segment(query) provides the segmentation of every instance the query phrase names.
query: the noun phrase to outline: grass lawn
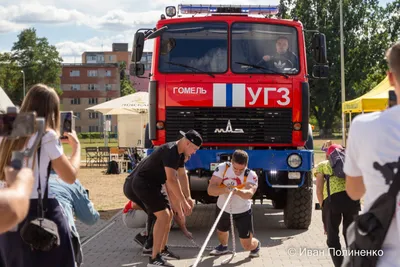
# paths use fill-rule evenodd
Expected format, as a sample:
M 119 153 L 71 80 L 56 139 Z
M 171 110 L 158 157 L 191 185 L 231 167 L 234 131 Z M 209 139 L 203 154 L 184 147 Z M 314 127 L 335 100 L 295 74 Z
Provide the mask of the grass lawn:
M 86 139 L 82 139 L 80 140 L 81 144 L 81 160 L 85 160 L 86 158 L 86 152 L 85 148 L 88 147 L 104 147 L 104 140 L 102 139 L 91 139 L 93 140 Z M 64 153 L 68 156 L 70 156 L 72 152 L 72 148 L 71 147 L 69 144 L 63 144 Z M 108 145 L 110 147 L 117 147 L 118 145 L 118 141 L 115 139 L 111 139 L 113 140 L 109 140 Z

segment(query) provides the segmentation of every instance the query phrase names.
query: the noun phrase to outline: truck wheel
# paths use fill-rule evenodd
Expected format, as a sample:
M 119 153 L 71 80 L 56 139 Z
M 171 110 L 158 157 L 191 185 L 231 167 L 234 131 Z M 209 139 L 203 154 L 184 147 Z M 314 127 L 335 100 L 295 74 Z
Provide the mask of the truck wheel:
M 302 187 L 295 189 L 288 189 L 287 194 L 287 201 L 286 206 L 284 210 L 284 220 L 285 226 L 289 229 L 308 229 L 311 222 L 312 212 L 312 206 L 313 192 L 312 186 L 310 186 L 311 177 L 311 171 L 307 175 L 307 180 Z

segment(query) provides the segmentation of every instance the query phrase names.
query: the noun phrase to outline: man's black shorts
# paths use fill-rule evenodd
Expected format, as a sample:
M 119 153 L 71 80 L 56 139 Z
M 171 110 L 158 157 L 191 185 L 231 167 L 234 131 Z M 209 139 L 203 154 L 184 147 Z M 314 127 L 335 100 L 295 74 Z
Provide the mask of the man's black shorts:
M 237 214 L 233 214 L 234 225 L 238 231 L 240 239 L 245 239 L 250 238 L 250 233 L 253 234 L 253 222 L 252 209 L 249 210 L 243 213 Z M 221 231 L 222 232 L 226 232 L 230 230 L 231 223 L 230 222 L 230 217 L 229 213 L 225 212 L 221 216 L 220 220 L 217 225 L 217 230 Z M 221 211 L 218 206 L 216 208 L 216 218 Z
M 166 193 L 163 194 L 162 185 L 155 185 L 144 182 L 143 179 L 136 177 L 128 177 L 125 182 L 124 187 L 124 193 L 126 197 L 130 200 L 134 202 L 138 205 L 147 213 L 153 213 L 170 208 L 168 199 Z

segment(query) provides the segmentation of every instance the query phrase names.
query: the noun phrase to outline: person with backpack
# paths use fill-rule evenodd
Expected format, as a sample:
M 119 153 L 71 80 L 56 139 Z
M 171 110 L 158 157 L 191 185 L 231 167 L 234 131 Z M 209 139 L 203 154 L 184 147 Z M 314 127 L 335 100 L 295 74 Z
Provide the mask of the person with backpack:
M 258 177 L 256 173 L 248 168 L 248 154 L 242 150 L 236 150 L 232 155 L 231 162 L 223 162 L 217 166 L 210 180 L 207 193 L 211 196 L 218 196 L 216 212 L 216 218 L 225 204 L 231 189 L 234 193 L 226 209 L 223 213 L 216 227 L 218 239 L 220 244 L 211 251 L 209 255 L 216 256 L 223 255 L 229 253 L 228 246 L 229 231 L 231 227 L 230 215 L 232 214 L 232 218 L 238 231 L 240 242 L 244 250 L 249 251 L 249 258 L 259 257 L 261 245 L 260 241 L 254 238 L 252 203 L 252 198 L 257 190 L 258 184 Z
M 349 249 L 355 250 L 360 249 L 372 249 L 377 253 L 373 255 L 353 255 L 348 258 L 349 263 L 343 266 L 400 266 L 400 197 L 398 193 L 400 189 L 400 106 L 396 105 L 381 112 L 358 115 L 352 122 L 349 130 L 347 152 L 344 168 L 346 175 L 346 191 L 352 199 L 357 200 L 364 197 L 364 206 L 362 214 L 355 219 L 354 223 L 349 228 L 348 235 L 350 242 Z M 389 82 L 394 88 L 397 98 L 397 104 L 400 104 L 400 42 L 396 42 L 387 52 L 386 57 L 389 66 L 388 75 Z
M 343 169 L 345 154 L 343 147 L 337 144 L 331 144 L 329 147 L 325 146 L 326 160 L 321 162 L 316 166 L 314 174 L 316 178 L 316 188 L 318 201 L 322 210 L 322 218 L 325 232 L 327 236 L 327 243 L 331 257 L 335 267 L 341 266 L 343 259 L 342 253 L 338 250 L 341 250 L 341 246 L 339 234 L 339 227 L 342 222 L 343 224 L 343 233 L 345 242 L 347 246 L 347 242 L 345 234 L 349 225 L 353 222 L 353 218 L 357 215 L 360 209 L 360 203 L 351 199 L 346 192 L 345 177 Z

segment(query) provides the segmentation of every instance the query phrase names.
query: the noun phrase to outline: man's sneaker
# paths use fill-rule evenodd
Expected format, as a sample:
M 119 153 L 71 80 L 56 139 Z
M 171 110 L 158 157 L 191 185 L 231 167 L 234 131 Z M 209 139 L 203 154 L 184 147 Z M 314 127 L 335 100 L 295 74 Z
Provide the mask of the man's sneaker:
M 140 233 L 136 235 L 134 239 L 134 240 L 139 246 L 143 247 L 146 241 L 147 237 L 148 236 L 143 235 Z
M 261 246 L 260 242 L 258 242 L 258 246 L 253 250 L 250 251 L 249 256 L 250 257 L 252 258 L 259 257 L 260 247 Z
M 170 251 L 169 250 L 167 246 L 166 245 L 164 249 L 160 254 L 164 259 L 169 260 L 179 260 L 180 258 L 179 256 L 175 254 Z
M 160 254 L 158 254 L 155 259 L 149 258 L 149 264 L 148 262 L 147 267 L 173 267 L 175 266 L 169 263 L 164 259 L 162 257 Z
M 142 252 L 142 256 L 152 256 L 152 247 L 149 248 L 143 247 Z
M 213 249 L 210 253 L 210 255 L 215 256 L 224 255 L 230 253 L 229 249 L 228 251 L 228 246 L 224 246 L 221 244 L 219 245 Z

